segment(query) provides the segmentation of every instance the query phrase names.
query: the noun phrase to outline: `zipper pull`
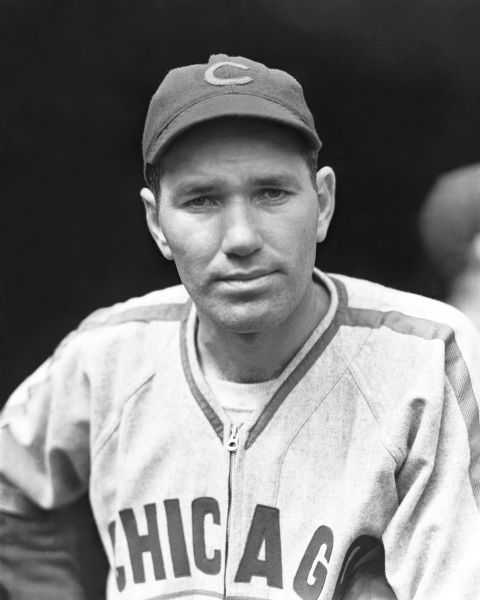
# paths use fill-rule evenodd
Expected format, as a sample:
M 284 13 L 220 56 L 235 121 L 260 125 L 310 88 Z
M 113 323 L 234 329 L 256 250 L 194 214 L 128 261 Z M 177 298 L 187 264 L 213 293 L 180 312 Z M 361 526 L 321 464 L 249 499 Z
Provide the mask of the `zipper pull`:
M 236 425 L 231 425 L 230 435 L 227 444 L 227 448 L 230 452 L 234 452 L 238 449 L 239 435 L 239 427 Z

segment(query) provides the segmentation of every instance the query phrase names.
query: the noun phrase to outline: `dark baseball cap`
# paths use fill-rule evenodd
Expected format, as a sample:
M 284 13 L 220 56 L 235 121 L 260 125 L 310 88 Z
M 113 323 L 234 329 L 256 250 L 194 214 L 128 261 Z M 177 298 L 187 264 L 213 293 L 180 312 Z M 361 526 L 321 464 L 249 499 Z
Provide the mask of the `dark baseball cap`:
M 224 54 L 211 55 L 207 64 L 190 65 L 174 69 L 167 74 L 152 98 L 148 109 L 142 143 L 144 164 L 153 164 L 170 143 L 183 132 L 195 125 L 214 119 L 228 116 L 258 118 L 269 120 L 291 127 L 300 132 L 315 150 L 319 150 L 321 146 L 312 115 L 306 104 L 301 85 L 289 74 L 281 70 L 271 69 L 260 63 L 241 57 L 230 57 Z

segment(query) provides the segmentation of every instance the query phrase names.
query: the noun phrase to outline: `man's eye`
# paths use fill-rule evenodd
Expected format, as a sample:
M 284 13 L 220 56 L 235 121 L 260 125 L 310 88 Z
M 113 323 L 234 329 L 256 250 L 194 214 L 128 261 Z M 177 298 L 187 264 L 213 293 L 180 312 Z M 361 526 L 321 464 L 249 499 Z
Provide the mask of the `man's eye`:
M 205 196 L 200 196 L 202 197 L 193 198 L 189 200 L 185 203 L 186 206 L 190 208 L 204 208 L 209 207 L 214 205 L 214 201 L 211 197 Z
M 284 199 L 288 195 L 286 191 L 282 189 L 278 188 L 265 188 L 258 193 L 258 197 L 262 200 L 272 201 L 276 201 Z

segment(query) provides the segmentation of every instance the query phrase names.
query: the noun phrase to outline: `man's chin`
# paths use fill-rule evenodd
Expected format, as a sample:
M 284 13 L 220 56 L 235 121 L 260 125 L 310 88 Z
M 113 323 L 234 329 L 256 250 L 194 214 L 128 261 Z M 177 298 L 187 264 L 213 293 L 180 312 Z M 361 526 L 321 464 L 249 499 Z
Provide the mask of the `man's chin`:
M 230 305 L 224 308 L 219 307 L 214 313 L 210 315 L 210 319 L 219 327 L 233 333 L 244 334 L 259 334 L 273 329 L 283 322 L 288 316 L 288 311 L 280 311 L 278 305 L 272 307 L 269 302 L 267 306 L 263 303 L 247 303 L 235 306 Z

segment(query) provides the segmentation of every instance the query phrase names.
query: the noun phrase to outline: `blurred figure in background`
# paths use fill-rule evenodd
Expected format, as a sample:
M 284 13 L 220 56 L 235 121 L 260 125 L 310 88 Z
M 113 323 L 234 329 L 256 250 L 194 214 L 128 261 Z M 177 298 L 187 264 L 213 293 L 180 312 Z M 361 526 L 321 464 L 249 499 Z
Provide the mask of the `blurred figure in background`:
M 419 220 L 420 233 L 428 255 L 446 284 L 447 290 L 445 300 L 466 314 L 480 331 L 480 163 L 451 171 L 439 177 L 428 195 Z

